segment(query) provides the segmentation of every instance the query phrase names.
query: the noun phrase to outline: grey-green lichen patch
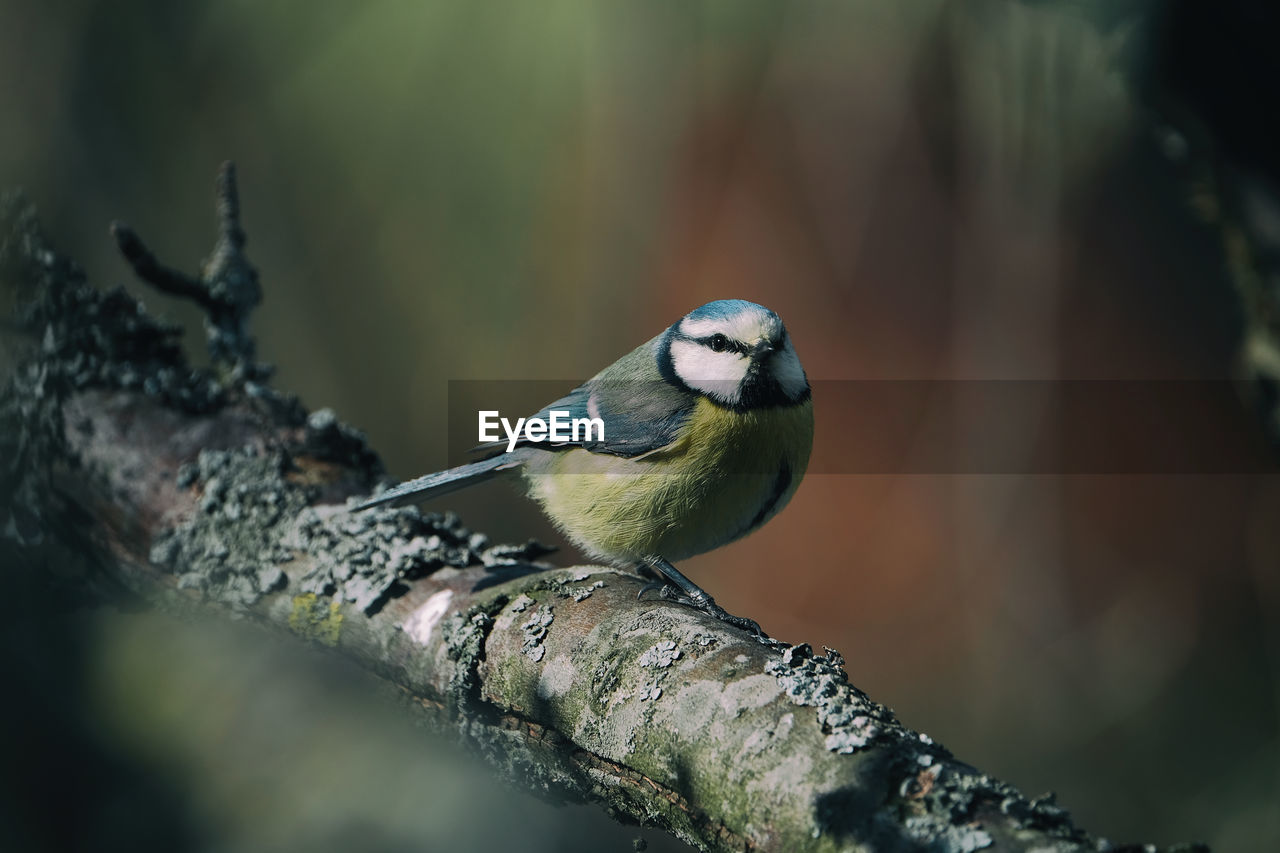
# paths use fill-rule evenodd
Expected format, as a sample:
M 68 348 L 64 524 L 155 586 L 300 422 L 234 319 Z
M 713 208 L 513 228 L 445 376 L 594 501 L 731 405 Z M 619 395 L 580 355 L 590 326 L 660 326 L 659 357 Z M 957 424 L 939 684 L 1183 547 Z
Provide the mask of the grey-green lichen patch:
M 442 634 L 447 657 L 452 666 L 448 687 L 458 728 L 463 738 L 498 768 L 505 777 L 519 780 L 523 786 L 556 802 L 586 797 L 584 781 L 579 774 L 564 772 L 554 749 L 549 751 L 526 738 L 522 731 L 488 723 L 494 708 L 481 699 L 480 670 L 487 638 L 502 622 L 511 620 L 516 613 L 527 613 L 546 631 L 540 614 L 549 612 L 549 608 L 529 609 L 535 600 L 524 595 L 512 603 L 505 595 L 497 594 L 474 606 L 467 612 L 453 614 L 444 620 Z M 563 661 L 553 660 L 544 667 L 544 681 L 539 683 L 539 690 L 552 694 L 573 687 L 573 663 L 567 658 Z
M 949 825 L 938 826 L 928 817 L 908 817 L 904 824 L 907 834 L 923 842 L 928 842 L 931 850 L 936 850 L 940 853 L 974 853 L 993 844 L 993 840 L 990 834 L 976 825 Z
M 645 650 L 636 661 L 637 665 L 644 667 L 651 667 L 655 670 L 664 670 L 680 659 L 681 651 L 676 646 L 675 640 L 660 640 Z M 654 673 L 654 680 L 640 685 L 640 690 L 635 695 L 642 702 L 656 701 L 662 697 L 662 686 L 659 682 L 663 675 L 660 671 Z
M 474 609 L 466 612 L 453 614 L 444 621 L 442 634 L 448 659 L 452 665 L 448 683 L 448 690 L 453 699 L 459 725 L 465 734 L 468 727 L 469 710 L 478 703 L 479 678 L 477 669 L 483 653 L 485 639 L 494 624 L 494 619 L 487 611 Z
M 562 594 L 565 597 L 573 598 L 574 601 L 579 602 L 583 601 L 590 597 L 594 590 L 602 588 L 606 585 L 603 580 L 597 580 L 591 584 L 580 586 L 566 586 Z
M 770 660 L 766 665 L 766 673 L 775 677 L 788 697 L 796 704 L 816 708 L 818 721 L 826 735 L 825 748 L 838 753 L 851 753 L 865 747 L 887 729 L 897 730 L 898 726 L 889 710 L 873 702 L 864 693 L 849 685 L 840 654 L 830 649 L 821 657 L 815 657 L 807 643 L 785 649 L 779 658 Z
M 596 580 L 590 583 L 581 583 L 601 569 L 565 569 L 559 569 L 548 571 L 541 575 L 536 583 L 526 587 L 529 591 L 547 590 L 559 598 L 570 599 L 579 602 L 586 600 L 597 590 L 604 588 L 607 583 L 603 580 Z M 549 569 L 553 569 L 549 564 L 536 562 L 543 556 L 556 550 L 535 540 L 529 540 L 523 548 L 528 549 L 516 556 L 515 562 L 526 565 L 532 564 Z
M 733 721 L 747 712 L 767 706 L 777 698 L 781 691 L 775 679 L 767 675 L 759 674 L 728 682 L 703 678 L 683 681 L 675 673 L 666 676 L 666 689 L 662 703 L 653 710 L 652 726 L 684 739 L 696 738 L 704 749 L 722 750 L 722 757 L 732 775 L 744 766 L 739 759 L 759 753 L 786 740 L 794 725 L 794 715 L 790 715 L 790 721 L 779 728 L 774 725 L 771 712 L 760 716 L 760 728 L 753 731 L 750 749 L 743 749 L 737 738 L 741 728 L 735 727 Z
M 903 810 L 899 818 L 910 835 L 920 840 L 933 843 L 946 853 L 970 853 L 994 844 L 992 834 L 981 825 L 981 814 L 999 811 L 1015 834 L 1020 831 L 1034 834 L 1040 845 L 1050 850 L 1055 843 L 1065 850 L 1077 850 L 1088 841 L 1087 836 L 1075 827 L 1066 812 L 1055 804 L 1052 794 L 1029 800 L 1008 784 L 954 763 L 936 760 L 927 766 L 909 770 L 899 788 L 897 801 Z
M 646 685 L 636 690 L 612 689 L 603 703 L 584 706 L 578 714 L 574 727 L 574 738 L 576 742 L 590 744 L 595 752 L 612 760 L 622 760 L 636 750 L 635 734 L 647 725 L 652 706 L 648 701 L 654 698 L 650 692 L 657 685 Z
M 546 663 L 540 673 L 536 689 L 538 696 L 544 699 L 558 698 L 568 693 L 572 688 L 576 679 L 576 667 L 567 654 L 559 654 Z
M 544 556 L 555 551 L 554 547 L 546 545 L 534 539 L 527 540 L 524 544 L 500 544 L 490 545 L 488 538 L 485 534 L 476 533 L 471 535 L 468 544 L 476 553 L 480 563 L 489 568 L 508 566 L 534 564 Z
M 592 575 L 593 571 L 589 569 L 578 569 L 568 578 L 561 577 L 555 590 L 557 595 L 580 602 L 589 598 L 594 591 L 605 587 L 605 582 L 601 579 L 589 584 L 580 584 Z
M 589 646 L 602 645 L 613 650 L 594 666 L 585 682 L 590 699 L 578 711 L 574 724 L 574 735 L 578 742 L 590 744 L 593 751 L 613 760 L 621 760 L 636 751 L 636 733 L 648 730 L 657 702 L 665 693 L 663 682 L 675 660 L 679 659 L 677 644 L 669 639 L 653 643 L 651 630 L 627 628 L 620 633 L 624 641 L 612 647 L 604 634 L 613 634 L 617 626 L 597 625 L 585 640 Z M 633 673 L 632 666 L 642 658 L 651 676 L 639 684 L 627 677 Z M 633 642 L 626 642 L 634 629 L 636 633 Z
M 685 642 L 695 644 L 703 648 L 709 647 L 719 642 L 719 638 L 712 634 L 693 629 L 687 633 L 684 639 Z M 745 654 L 742 658 L 746 660 Z
M 377 456 L 369 446 L 363 433 L 340 421 L 332 409 L 324 408 L 312 412 L 306 417 L 304 437 L 301 452 L 361 471 L 380 470 L 381 466 Z
M 646 651 L 652 662 L 648 669 L 655 674 L 653 682 L 641 686 L 637 699 L 652 706 L 644 730 L 646 770 L 655 780 L 677 785 L 681 776 L 681 755 L 688 749 L 697 749 L 701 759 L 726 768 L 727 787 L 717 787 L 716 796 L 722 795 L 727 788 L 738 790 L 739 781 L 755 778 L 771 764 L 769 759 L 745 761 L 786 742 L 795 724 L 794 714 L 780 728 L 774 725 L 774 710 L 764 711 L 757 719 L 759 728 L 753 729 L 751 748 L 743 749 L 741 738 L 744 726 L 733 721 L 745 714 L 771 705 L 782 692 L 775 678 L 759 673 L 726 683 L 714 678 L 691 677 L 702 669 L 695 657 L 672 659 L 673 649 L 660 643 Z M 728 810 L 748 814 L 751 809 L 745 804 Z M 712 796 L 712 789 L 699 789 L 697 796 Z
M 246 607 L 290 582 L 285 569 L 303 556 L 305 571 L 292 579 L 294 592 L 333 597 L 336 602 L 351 602 L 362 613 L 374 613 L 389 599 L 408 587 L 403 583 L 446 566 L 501 565 L 529 551 L 530 546 L 492 546 L 462 525 L 456 514 L 420 513 L 412 508 L 352 512 L 340 506 L 309 506 L 317 487 L 297 484 L 288 478 L 293 464 L 290 454 L 278 449 L 263 454 L 244 448 L 225 451 L 203 450 L 195 462 L 181 467 L 176 478 L 180 487 L 199 489 L 198 510 L 190 519 L 158 536 L 151 549 L 151 561 L 178 574 L 178 587 L 202 589 L 235 606 Z
M 284 533 L 309 500 L 307 490 L 288 483 L 283 476 L 289 462 L 280 450 L 261 455 L 248 448 L 229 451 L 202 451 L 196 462 L 180 469 L 178 483 L 185 486 L 200 485 L 201 491 L 197 512 L 186 522 L 159 535 L 152 544 L 150 561 L 177 574 L 179 588 L 198 588 L 236 607 L 250 607 L 263 595 L 282 586 L 287 580 L 279 565 L 293 559 L 293 551 L 282 542 Z
M 904 817 L 902 824 L 909 836 L 932 844 L 943 853 L 971 853 L 992 845 L 994 839 L 973 818 L 975 803 L 971 781 L 982 777 L 967 778 L 951 773 L 943 785 L 944 767 L 936 763 L 905 780 L 899 792 L 907 801 L 915 800 L 917 812 Z M 1017 799 L 1021 799 L 1011 787 L 1008 792 Z
M 645 667 L 667 668 L 680 658 L 681 652 L 674 641 L 664 640 L 647 649 L 638 659 L 638 666 Z
M 536 608 L 521 625 L 521 630 L 523 635 L 521 652 L 535 662 L 542 660 L 546 651 L 542 641 L 546 636 L 549 627 L 554 619 L 553 608 L 548 604 L 543 604 Z
M 650 701 L 655 701 L 661 697 L 663 693 L 663 688 L 658 680 L 653 680 L 641 684 L 635 693 L 635 697 L 641 702 Z
M 336 505 L 302 509 L 281 542 L 286 548 L 310 556 L 310 570 L 297 580 L 300 591 L 329 595 L 355 604 L 362 612 L 373 613 L 403 588 L 402 581 L 418 578 L 444 566 L 461 568 L 481 561 L 469 544 L 471 535 L 455 515 L 423 514 L 414 510 L 378 509 L 354 513 Z

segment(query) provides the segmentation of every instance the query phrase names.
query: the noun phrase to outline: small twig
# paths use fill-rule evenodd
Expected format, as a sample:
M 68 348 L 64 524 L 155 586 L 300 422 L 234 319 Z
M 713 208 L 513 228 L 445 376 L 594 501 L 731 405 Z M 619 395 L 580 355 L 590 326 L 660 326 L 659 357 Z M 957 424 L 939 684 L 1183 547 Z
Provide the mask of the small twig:
M 174 269 L 161 264 L 133 230 L 123 222 L 115 221 L 110 224 L 110 232 L 122 254 L 138 277 L 163 292 L 194 300 L 211 312 L 215 306 L 202 282 Z
M 110 231 L 119 249 L 138 277 L 163 292 L 193 300 L 204 308 L 210 355 L 214 362 L 230 366 L 233 380 L 264 379 L 271 371 L 270 365 L 254 362 L 255 343 L 248 331 L 248 317 L 261 300 L 261 290 L 256 269 L 250 264 L 244 251 L 246 236 L 240 221 L 240 210 L 234 164 L 227 160 L 220 168 L 216 184 L 218 239 L 212 252 L 202 265 L 200 277 L 194 277 L 160 263 L 154 254 L 128 225 L 118 221 L 112 223 Z
M 261 290 L 255 268 L 249 263 L 244 252 L 246 236 L 240 222 L 240 209 L 234 164 L 228 160 L 220 168 L 216 184 L 217 210 L 219 235 L 213 251 L 203 266 L 201 277 L 211 296 L 221 305 L 246 315 L 261 302 Z
M 240 205 L 233 161 L 225 161 L 220 168 L 216 183 L 217 205 L 221 239 L 230 243 L 237 249 L 242 248 L 246 241 L 246 236 L 240 223 Z

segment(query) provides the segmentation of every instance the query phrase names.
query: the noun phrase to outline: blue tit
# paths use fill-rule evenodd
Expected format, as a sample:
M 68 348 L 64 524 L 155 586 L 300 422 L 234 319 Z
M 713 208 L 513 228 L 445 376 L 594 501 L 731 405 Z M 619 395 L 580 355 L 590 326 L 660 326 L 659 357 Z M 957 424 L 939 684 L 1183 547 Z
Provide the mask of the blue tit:
M 699 608 L 733 624 L 760 632 L 754 622 L 729 615 L 671 563 L 732 542 L 758 529 L 788 503 L 806 470 L 812 444 L 813 414 L 809 383 L 781 319 L 771 310 L 744 300 L 721 300 L 702 305 L 534 416 L 547 421 L 552 412 L 568 412 L 570 418 L 598 419 L 604 430 L 582 430 L 574 440 L 551 442 L 520 438 L 479 447 L 495 452 L 486 459 L 405 482 L 356 507 L 360 509 L 437 497 L 508 472 L 521 474 L 526 489 L 565 536 L 591 557 L 660 577 L 662 594 Z

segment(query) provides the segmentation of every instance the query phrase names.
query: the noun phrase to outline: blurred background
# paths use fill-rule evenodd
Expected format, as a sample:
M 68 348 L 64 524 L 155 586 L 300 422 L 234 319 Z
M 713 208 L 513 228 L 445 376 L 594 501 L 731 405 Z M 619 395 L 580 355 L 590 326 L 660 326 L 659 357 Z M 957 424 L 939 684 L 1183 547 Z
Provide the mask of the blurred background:
M 0 186 L 23 185 L 53 238 L 101 287 L 123 282 L 159 313 L 189 325 L 192 357 L 204 357 L 196 310 L 136 286 L 106 235 L 111 219 L 128 221 L 167 263 L 193 269 L 213 243 L 212 179 L 221 160 L 236 160 L 250 249 L 267 294 L 254 322 L 261 356 L 278 366 L 277 385 L 363 429 L 397 480 L 444 466 L 451 380 L 582 380 L 704 301 L 732 296 L 762 302 L 783 316 L 816 388 L 818 455 L 790 508 L 753 537 L 680 566 L 730 611 L 755 617 L 771 635 L 840 649 L 853 682 L 965 759 L 1035 795 L 1051 789 L 1087 830 L 1123 841 L 1206 840 L 1225 852 L 1270 849 L 1280 840 L 1280 478 L 1248 400 L 1218 394 L 1213 410 L 1162 413 L 1209 420 L 1206 452 L 1235 447 L 1229 471 L 1194 465 L 1163 473 L 1077 469 L 955 473 L 911 464 L 911 442 L 934 419 L 928 403 L 898 431 L 904 461 L 853 472 L 832 448 L 870 448 L 903 413 L 858 406 L 842 380 L 1028 380 L 999 412 L 972 402 L 947 411 L 958 454 L 995 442 L 1015 460 L 1052 424 L 1060 380 L 1233 380 L 1245 324 L 1216 230 L 1199 218 L 1183 168 L 1187 139 L 1162 128 L 1164 109 L 1236 104 L 1238 141 L 1265 121 L 1276 78 L 1232 83 L 1222 97 L 1187 95 L 1217 70 L 1250 60 L 1248 37 L 1275 19 L 1260 3 L 1222 3 L 1190 29 L 1176 11 L 1213 4 L 1128 2 L 803 2 L 187 3 L 0 0 Z M 156 849 L 625 850 L 642 833 L 656 850 L 685 849 L 584 808 L 558 809 L 496 790 L 484 769 L 414 731 L 360 675 L 263 636 L 136 613 L 48 616 L 37 608 L 3 638 L 14 696 L 3 782 L 11 838 L 32 849 L 108 849 L 110 840 L 155 838 Z M 449 499 L 467 523 L 499 540 L 557 539 L 533 506 L 499 484 Z

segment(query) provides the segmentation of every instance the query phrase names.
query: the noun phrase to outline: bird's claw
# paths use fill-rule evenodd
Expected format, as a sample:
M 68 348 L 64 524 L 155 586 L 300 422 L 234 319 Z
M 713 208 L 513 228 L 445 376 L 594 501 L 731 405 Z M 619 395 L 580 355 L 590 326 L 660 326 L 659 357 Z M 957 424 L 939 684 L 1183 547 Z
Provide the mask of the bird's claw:
M 646 592 L 656 591 L 660 599 L 674 602 L 694 607 L 700 606 L 690 598 L 682 594 L 675 586 L 664 581 L 651 581 L 643 586 L 637 593 L 637 600 L 642 599 Z
M 702 611 L 725 623 L 754 634 L 759 638 L 766 639 L 768 638 L 757 622 L 748 618 L 736 616 L 723 609 L 709 596 L 705 595 L 701 598 L 686 596 L 673 585 L 656 579 L 644 585 L 637 593 L 637 600 L 641 599 L 647 592 L 656 591 L 659 599 L 670 601 Z

